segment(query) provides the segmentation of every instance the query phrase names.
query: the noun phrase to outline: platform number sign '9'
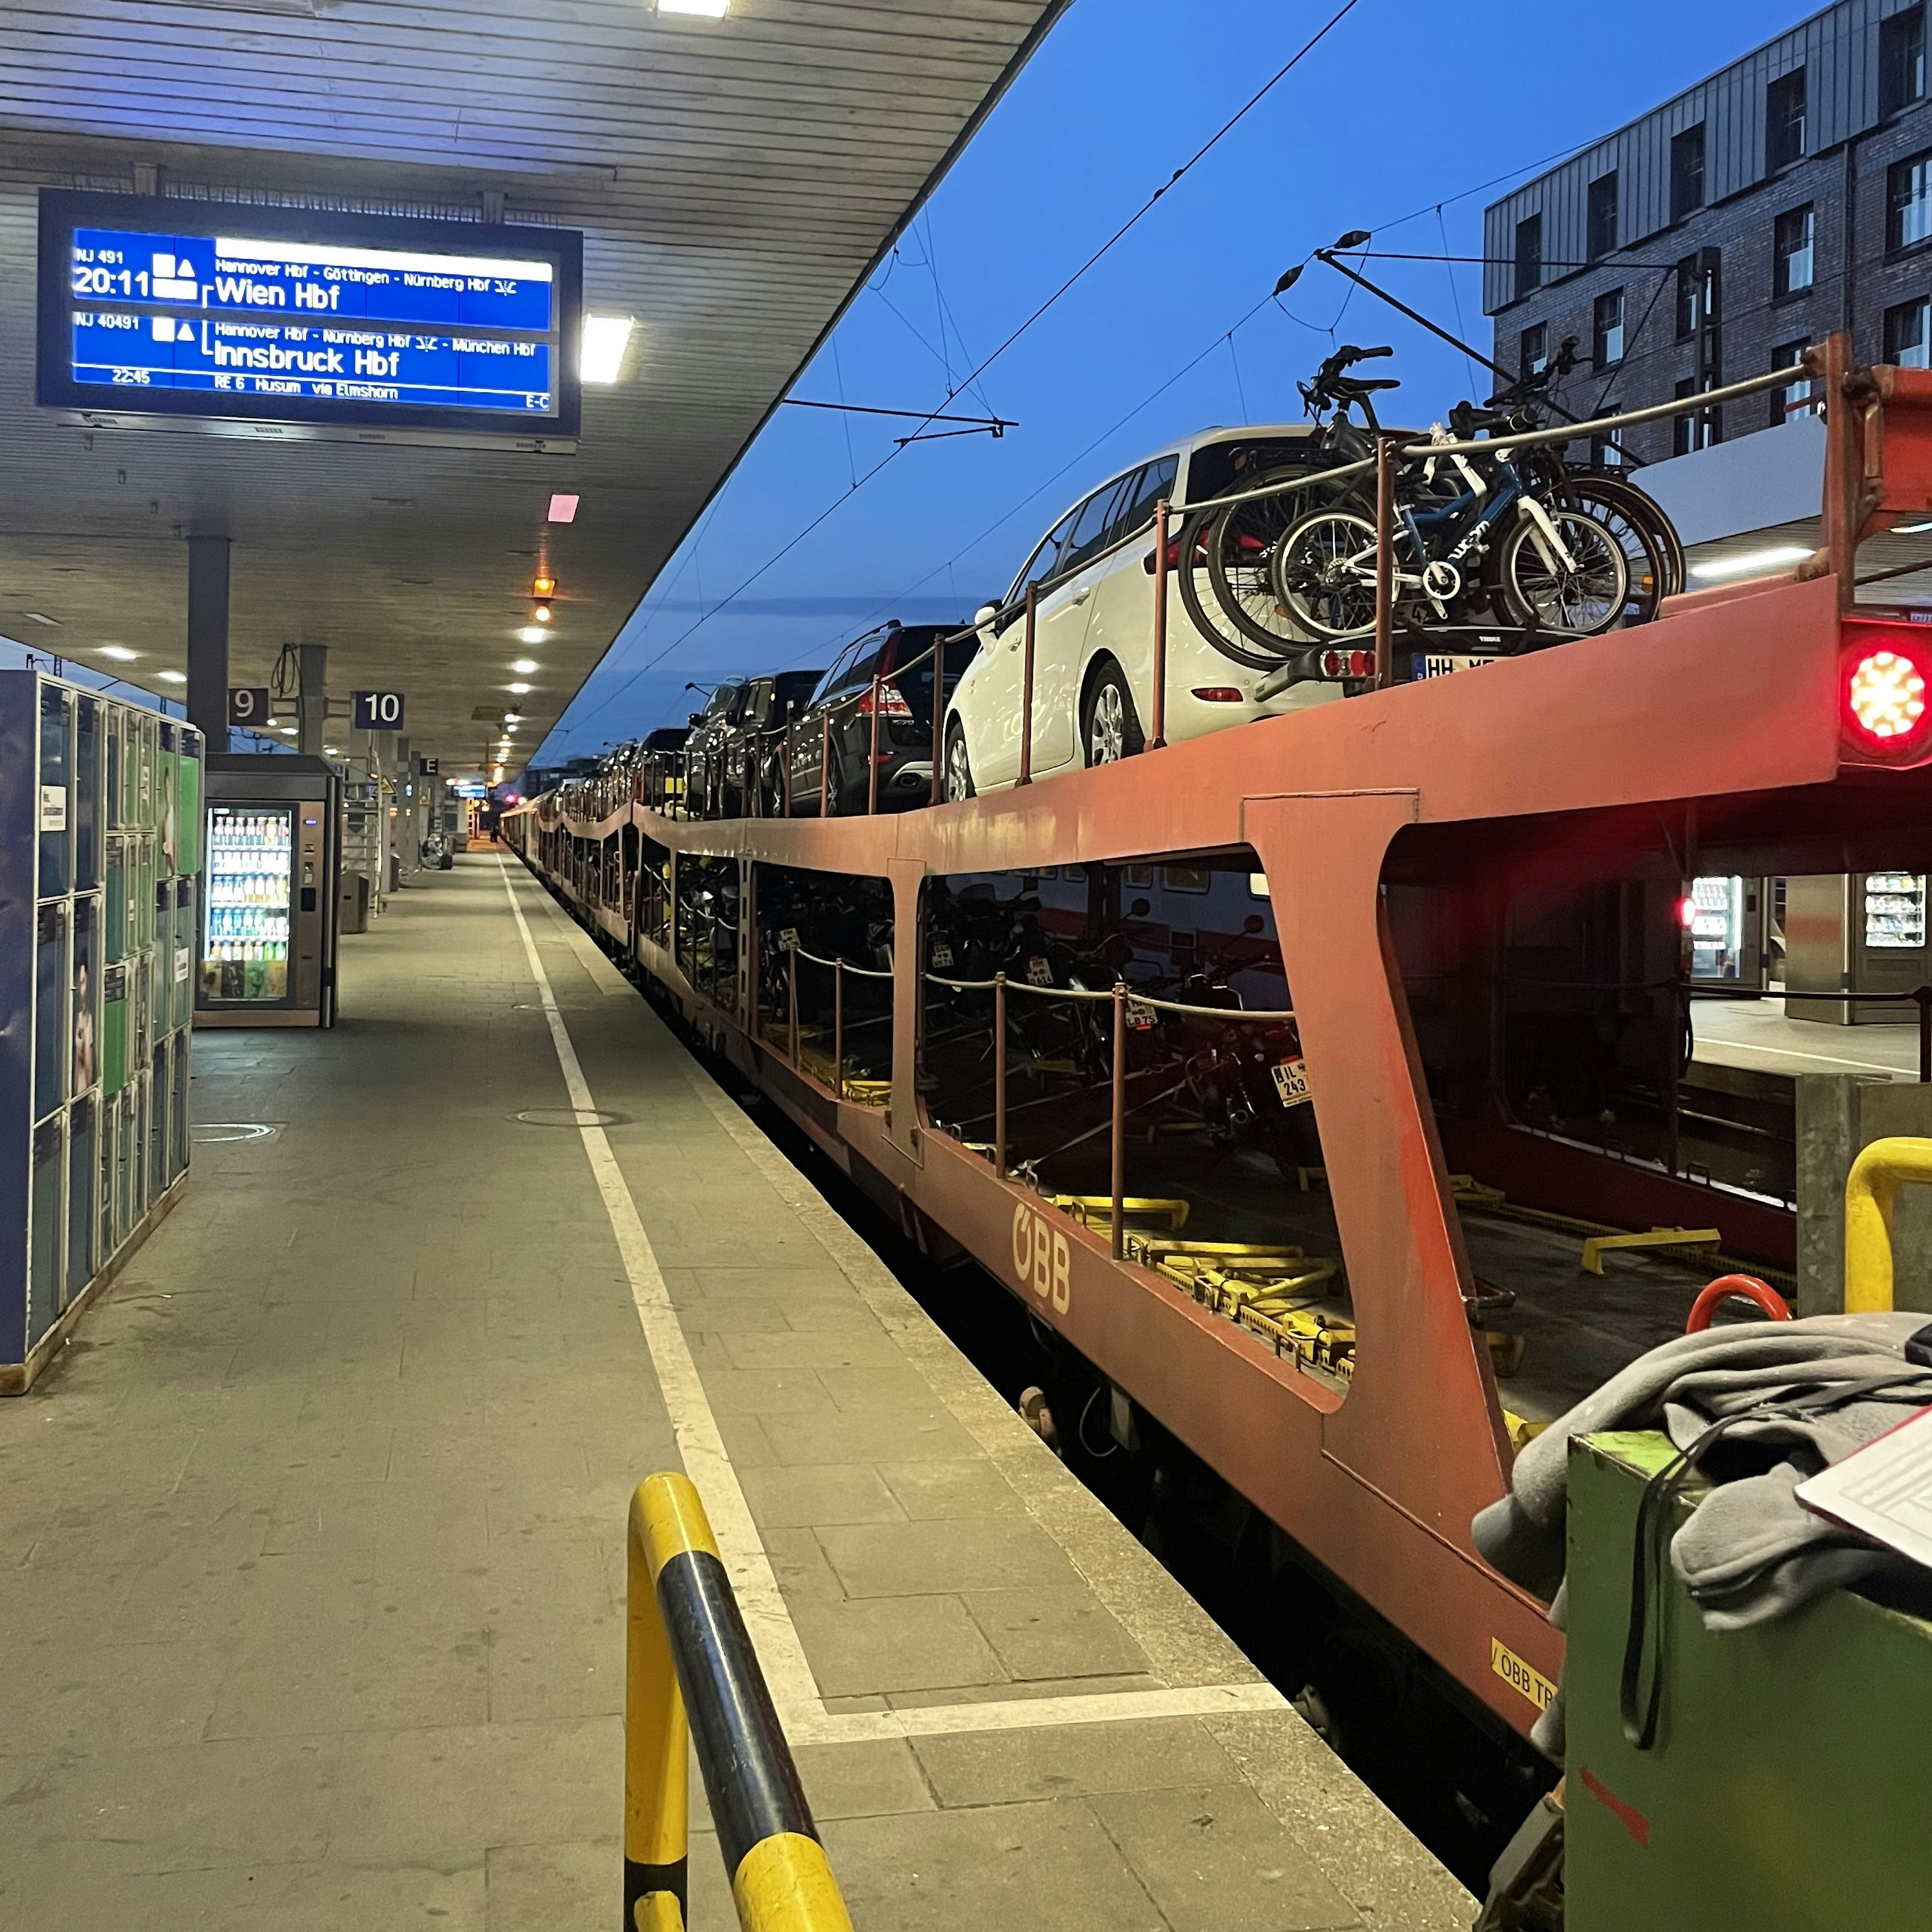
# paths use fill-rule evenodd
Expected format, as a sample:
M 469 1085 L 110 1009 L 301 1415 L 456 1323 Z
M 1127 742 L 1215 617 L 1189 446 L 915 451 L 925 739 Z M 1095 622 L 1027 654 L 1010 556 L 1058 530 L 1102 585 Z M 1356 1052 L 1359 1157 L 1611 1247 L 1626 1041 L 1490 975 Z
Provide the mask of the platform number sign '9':
M 272 703 L 269 688 L 266 687 L 230 687 L 228 692 L 228 723 L 232 726 L 265 730 L 269 728 Z
M 402 728 L 405 721 L 405 698 L 402 693 L 367 690 L 352 692 L 352 724 L 355 730 L 393 730 Z
M 1058 1312 L 1066 1313 L 1070 1304 L 1070 1245 L 1064 1232 L 1052 1228 L 1046 1220 L 1022 1203 L 1016 1206 L 1012 1227 L 1012 1254 L 1020 1286 L 1030 1287 L 1036 1295 Z

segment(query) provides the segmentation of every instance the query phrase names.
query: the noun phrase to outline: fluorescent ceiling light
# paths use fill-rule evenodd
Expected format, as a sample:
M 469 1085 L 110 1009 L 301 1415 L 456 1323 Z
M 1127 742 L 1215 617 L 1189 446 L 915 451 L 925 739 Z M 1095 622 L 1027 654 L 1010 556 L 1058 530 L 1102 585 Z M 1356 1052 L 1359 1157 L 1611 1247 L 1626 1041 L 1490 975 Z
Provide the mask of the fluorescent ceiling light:
M 338 747 L 324 747 L 324 755 L 328 757 L 334 757 L 340 755 Z
M 508 688 L 512 694 L 520 696 L 529 693 L 532 688 L 527 682 L 513 682 Z
M 273 728 L 284 735 L 298 735 L 298 728 L 294 725 L 282 725 Z
M 99 654 L 116 662 L 132 662 L 138 657 L 138 653 L 119 644 L 107 644 L 99 646 Z
M 1714 580 L 1750 575 L 1802 560 L 1812 554 L 1806 546 L 1780 545 L 1697 564 L 1690 567 L 1690 576 L 1701 580 Z
M 158 674 L 160 680 L 176 685 L 184 685 L 188 681 L 184 674 L 171 670 L 164 670 Z
M 529 644 L 539 644 L 546 640 L 548 634 L 543 627 L 534 625 L 520 628 L 516 634 L 519 641 Z
M 632 317 L 586 315 L 583 321 L 580 358 L 580 379 L 586 384 L 610 385 L 616 383 L 634 324 Z
M 729 0 L 656 0 L 656 10 L 662 14 L 716 19 L 724 18 L 728 12 Z
M 554 524 L 569 524 L 574 521 L 580 500 L 578 494 L 559 493 L 552 495 L 550 500 L 547 520 Z
M 26 611 L 22 614 L 31 620 L 42 625 L 53 627 L 58 627 L 61 620 L 57 620 L 49 615 L 37 611 Z
M 510 668 L 518 676 L 526 676 L 536 672 L 539 668 L 536 660 L 525 658 L 514 661 Z

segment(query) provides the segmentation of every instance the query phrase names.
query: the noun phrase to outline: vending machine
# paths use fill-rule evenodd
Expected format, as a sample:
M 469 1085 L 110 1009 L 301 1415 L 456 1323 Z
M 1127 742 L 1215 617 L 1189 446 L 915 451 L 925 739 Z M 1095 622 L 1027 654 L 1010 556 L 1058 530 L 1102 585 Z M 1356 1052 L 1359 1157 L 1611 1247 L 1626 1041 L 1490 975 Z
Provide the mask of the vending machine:
M 1879 998 L 1789 1000 L 1786 1012 L 1792 1018 L 1839 1024 L 1915 1020 L 1918 1010 L 1908 995 L 1932 978 L 1932 960 L 1927 947 L 1927 876 L 1898 872 L 1793 877 L 1786 882 L 1786 992 L 1826 993 L 1845 990 Z
M 204 1027 L 328 1027 L 334 1024 L 340 888 L 340 776 L 322 759 L 297 755 L 219 754 L 208 759 L 205 820 L 206 874 L 196 982 L 195 1024 Z
M 1686 913 L 1691 946 L 1690 977 L 1695 983 L 1761 988 L 1766 984 L 1770 960 L 1767 920 L 1769 881 L 1759 878 L 1732 876 L 1708 876 L 1694 878 Z

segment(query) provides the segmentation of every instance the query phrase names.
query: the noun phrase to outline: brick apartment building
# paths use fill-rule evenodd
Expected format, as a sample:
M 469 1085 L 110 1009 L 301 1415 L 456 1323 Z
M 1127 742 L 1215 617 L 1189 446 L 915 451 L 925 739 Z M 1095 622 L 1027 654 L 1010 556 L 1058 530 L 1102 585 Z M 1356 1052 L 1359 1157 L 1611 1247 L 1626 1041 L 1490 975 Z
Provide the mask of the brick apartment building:
M 1780 367 L 1833 328 L 1850 329 L 1857 360 L 1932 364 L 1932 104 L 1928 101 L 1927 0 L 1841 0 L 1486 209 L 1484 309 L 1493 317 L 1496 362 L 1533 370 L 1572 336 L 1581 361 L 1558 394 L 1580 417 L 1638 409 Z M 1633 428 L 1622 439 L 1631 456 L 1652 461 L 1767 428 L 1809 407 L 1808 386 L 1799 382 L 1681 418 Z

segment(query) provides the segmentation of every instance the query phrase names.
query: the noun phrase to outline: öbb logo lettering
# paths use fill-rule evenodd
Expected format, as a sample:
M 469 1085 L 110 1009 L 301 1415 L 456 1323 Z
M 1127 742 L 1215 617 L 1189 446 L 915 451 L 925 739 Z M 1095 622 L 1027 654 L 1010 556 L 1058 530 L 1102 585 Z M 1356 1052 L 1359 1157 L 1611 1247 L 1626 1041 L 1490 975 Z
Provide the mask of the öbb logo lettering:
M 1030 1286 L 1036 1295 L 1058 1312 L 1066 1313 L 1070 1304 L 1070 1245 L 1064 1232 L 1052 1227 L 1045 1219 L 1022 1203 L 1016 1206 L 1012 1228 L 1012 1254 L 1019 1285 Z

